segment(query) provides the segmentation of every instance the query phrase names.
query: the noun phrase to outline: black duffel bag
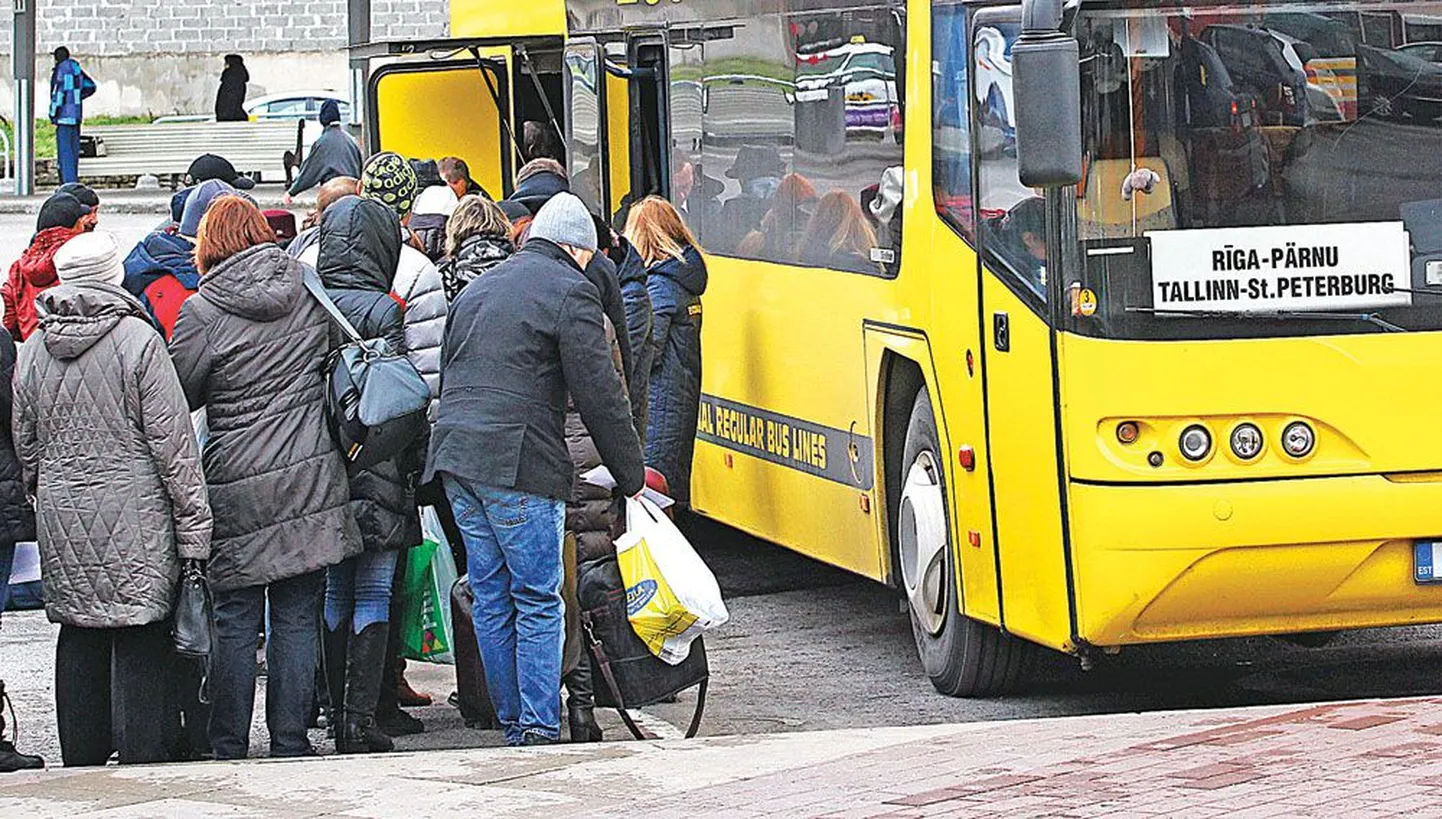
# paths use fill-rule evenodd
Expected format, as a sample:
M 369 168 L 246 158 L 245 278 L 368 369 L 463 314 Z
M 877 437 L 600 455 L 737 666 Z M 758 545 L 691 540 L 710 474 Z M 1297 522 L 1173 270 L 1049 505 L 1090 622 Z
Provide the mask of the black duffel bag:
M 595 677 L 603 683 L 596 686 L 595 697 L 597 705 L 616 709 L 632 734 L 638 739 L 648 739 L 626 710 L 665 701 L 687 689 L 699 686 L 695 712 L 685 737 L 695 737 L 704 712 L 709 675 L 709 669 L 703 639 L 699 637 L 692 643 L 688 657 L 681 664 L 671 665 L 654 656 L 633 629 L 627 615 L 627 595 L 615 556 L 610 555 L 581 565 L 578 570 L 578 594 L 580 617 Z

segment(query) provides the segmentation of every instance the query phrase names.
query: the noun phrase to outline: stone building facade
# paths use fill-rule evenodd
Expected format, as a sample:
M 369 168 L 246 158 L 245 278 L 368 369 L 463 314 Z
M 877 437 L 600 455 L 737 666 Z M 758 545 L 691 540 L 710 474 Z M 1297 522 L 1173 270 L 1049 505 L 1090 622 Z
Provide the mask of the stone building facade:
M 155 115 L 212 112 L 223 54 L 244 54 L 251 77 L 250 96 L 300 89 L 347 91 L 348 81 L 345 49 L 347 34 L 347 0 L 29 0 L 37 10 L 37 110 L 43 106 L 44 80 L 52 63 L 50 51 L 65 44 L 100 86 L 96 95 L 87 101 L 87 114 Z M 444 36 L 448 27 L 448 0 L 371 0 L 373 40 Z M 14 109 L 10 54 L 12 17 L 9 3 L 0 8 L 0 114 L 8 117 Z

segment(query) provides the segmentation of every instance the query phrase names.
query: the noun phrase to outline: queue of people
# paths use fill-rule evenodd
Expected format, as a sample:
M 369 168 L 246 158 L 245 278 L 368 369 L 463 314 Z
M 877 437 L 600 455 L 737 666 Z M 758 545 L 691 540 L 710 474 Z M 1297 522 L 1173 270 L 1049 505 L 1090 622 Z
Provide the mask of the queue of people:
M 392 622 L 396 581 L 407 550 L 421 542 L 419 506 L 435 505 L 475 593 L 472 618 L 491 700 L 508 744 L 545 744 L 562 739 L 561 687 L 572 741 L 599 741 L 588 660 L 561 647 L 580 644 L 563 546 L 569 534 L 581 560 L 606 554 L 622 498 L 642 492 L 647 466 L 658 470 L 684 505 L 699 400 L 701 303 L 707 276 L 699 244 L 674 206 L 654 196 L 635 203 L 621 234 L 569 192 L 565 167 L 543 156 L 521 168 L 513 196 L 497 202 L 473 190 L 467 165 L 453 157 L 426 164 L 381 152 L 350 174 L 327 178 L 303 231 L 285 243 L 217 156 L 198 161 L 168 221 L 126 253 L 98 225 L 99 200 L 89 189 L 57 192 L 41 210 L 36 236 L 5 282 L 5 327 L 21 345 L 17 360 L 0 353 L 0 367 L 14 362 L 15 492 L 1 493 L 0 544 L 39 540 L 48 615 L 62 626 L 57 653 L 57 719 L 65 765 L 151 761 L 248 756 L 261 635 L 267 666 L 266 715 L 271 757 L 310 755 L 319 706 L 342 754 L 391 750 L 394 736 L 423 729 L 397 706 L 419 699 L 405 684 Z M 309 276 L 358 333 L 408 357 L 431 390 L 430 426 L 393 457 L 362 469 L 349 468 L 327 416 L 327 364 L 345 336 L 305 285 Z M 185 694 L 197 670 L 168 647 L 172 600 L 183 567 L 202 567 L 215 602 L 208 707 Z M 602 464 L 616 477 L 615 492 L 584 483 L 580 476 Z

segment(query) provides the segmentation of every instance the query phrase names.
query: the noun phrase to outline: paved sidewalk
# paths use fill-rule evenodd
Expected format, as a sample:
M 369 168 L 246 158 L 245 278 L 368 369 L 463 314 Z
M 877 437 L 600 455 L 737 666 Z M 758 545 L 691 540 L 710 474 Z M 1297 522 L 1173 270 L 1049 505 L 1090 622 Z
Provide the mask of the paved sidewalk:
M 570 816 L 625 817 L 1029 817 L 1165 816 L 1170 817 L 1442 817 L 1442 698 L 1031 720 L 512 750 L 439 751 L 381 756 L 50 771 L 0 777 L 0 816 L 34 817 L 275 816 L 295 817 Z

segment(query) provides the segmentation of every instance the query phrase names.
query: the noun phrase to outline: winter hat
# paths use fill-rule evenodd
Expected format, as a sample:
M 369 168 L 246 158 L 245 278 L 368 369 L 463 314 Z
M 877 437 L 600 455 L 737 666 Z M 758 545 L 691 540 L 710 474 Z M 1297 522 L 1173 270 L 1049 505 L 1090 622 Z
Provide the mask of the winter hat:
M 413 207 L 413 213 L 417 216 L 434 214 L 449 217 L 454 211 L 459 201 L 455 194 L 449 187 L 442 185 L 437 185 L 424 188 L 416 198 Z
M 597 247 L 597 235 L 592 217 L 580 199 L 571 193 L 558 193 L 539 210 L 529 228 L 529 237 L 545 239 L 558 244 L 568 245 L 578 249 L 595 251 Z
M 71 194 L 63 192 L 55 192 L 42 205 L 38 215 L 36 228 L 37 232 L 57 227 L 73 228 L 80 219 L 90 215 L 90 208 Z
M 253 179 L 239 174 L 231 162 L 219 155 L 208 153 L 198 157 L 192 162 L 187 171 L 187 176 L 191 185 L 196 185 L 212 179 L 220 180 L 237 189 L 251 189 L 255 183 Z
M 410 164 L 405 159 L 393 152 L 384 152 L 372 156 L 363 167 L 360 185 L 360 195 L 364 198 L 376 200 L 389 207 L 402 217 L 410 212 L 417 188 L 416 175 Z
M 68 241 L 55 253 L 54 260 L 57 276 L 62 284 L 72 284 L 86 282 L 102 282 L 119 285 L 124 277 L 124 269 L 119 245 L 114 235 L 106 231 L 95 231 L 77 235 Z
M 100 200 L 95 191 L 82 183 L 72 182 L 60 186 L 56 191 L 70 194 L 92 210 L 100 205 Z
M 335 100 L 328 99 L 323 102 L 319 113 L 319 121 L 322 126 L 327 126 L 335 123 L 339 123 L 341 119 L 339 105 Z
M 186 201 L 180 225 L 179 232 L 182 236 L 193 239 L 197 237 L 200 223 L 211 202 L 218 197 L 238 193 L 229 184 L 217 179 L 210 179 L 196 186 Z

